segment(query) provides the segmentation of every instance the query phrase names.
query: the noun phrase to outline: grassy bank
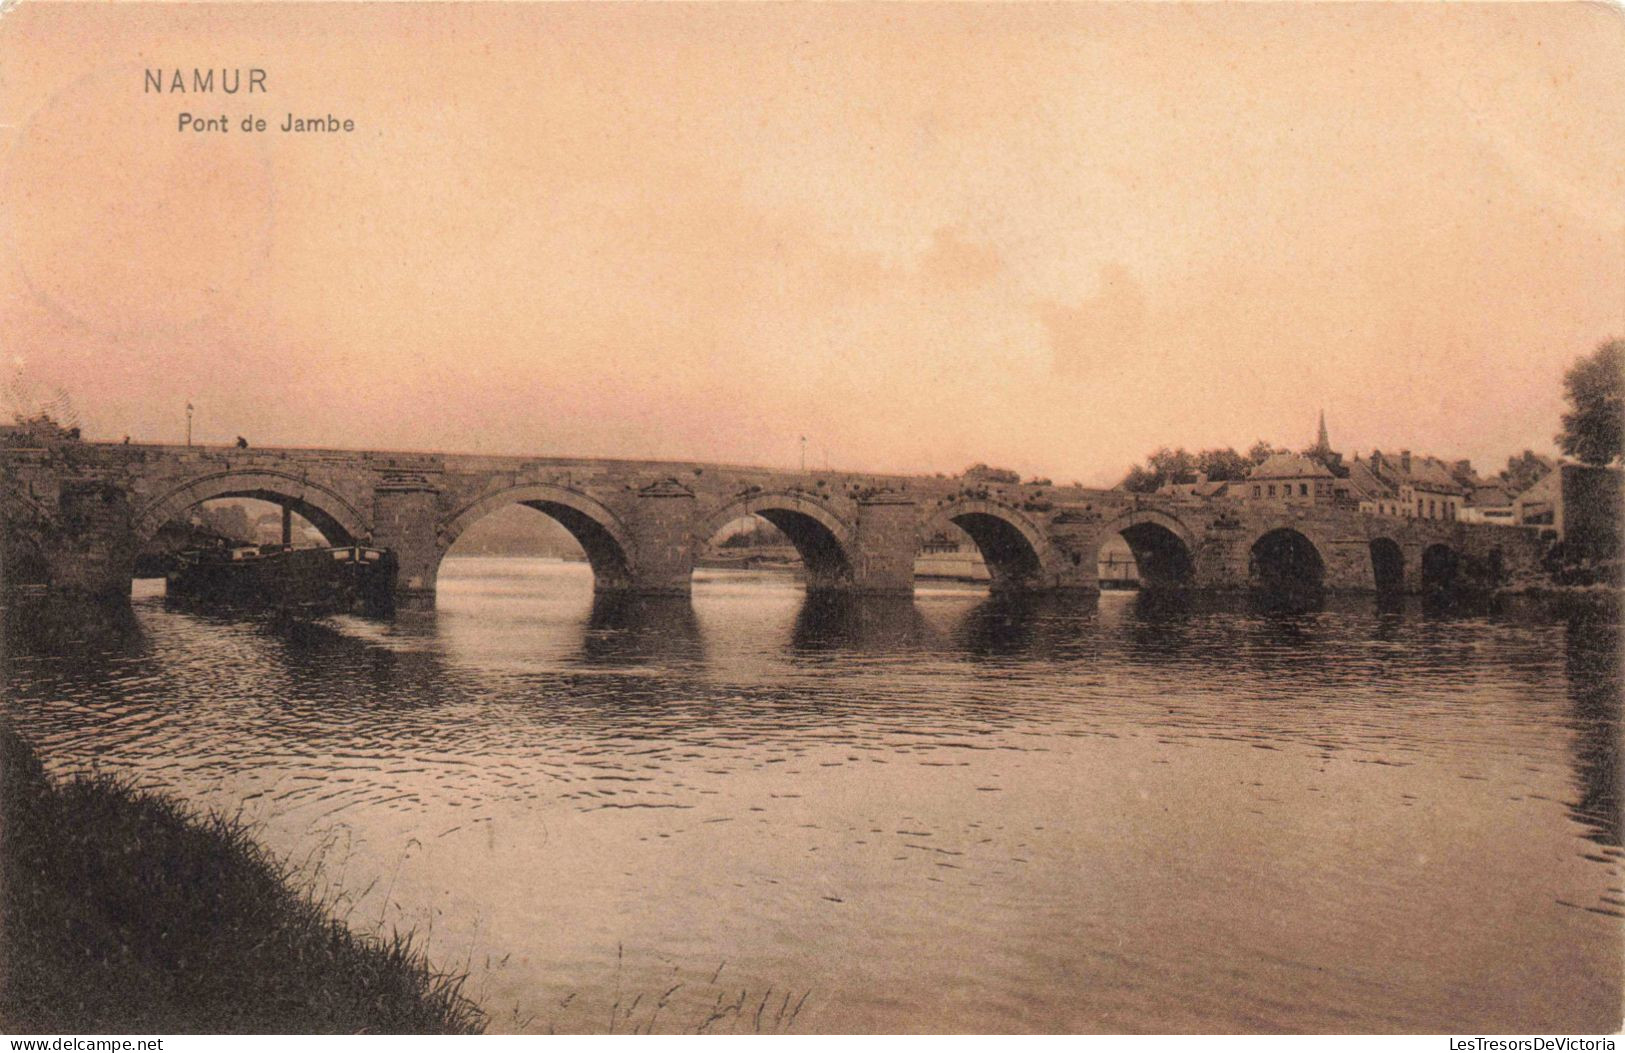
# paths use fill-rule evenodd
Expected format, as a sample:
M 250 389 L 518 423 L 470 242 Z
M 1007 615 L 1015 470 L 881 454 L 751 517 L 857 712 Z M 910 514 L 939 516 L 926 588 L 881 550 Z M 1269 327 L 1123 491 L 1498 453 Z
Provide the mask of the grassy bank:
M 290 871 L 230 819 L 193 814 L 171 800 L 107 777 L 51 780 L 22 739 L 0 727 L 0 1028 L 16 1033 L 470 1033 L 483 1028 L 483 1013 L 461 994 L 462 979 L 437 972 L 403 937 L 386 941 L 356 935 L 295 888 Z

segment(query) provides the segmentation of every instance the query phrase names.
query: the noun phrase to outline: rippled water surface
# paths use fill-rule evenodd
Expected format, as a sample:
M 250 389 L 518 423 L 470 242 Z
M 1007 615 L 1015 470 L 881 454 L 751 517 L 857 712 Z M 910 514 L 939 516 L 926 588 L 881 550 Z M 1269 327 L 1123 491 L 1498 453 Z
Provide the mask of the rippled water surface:
M 585 565 L 453 558 L 442 571 L 438 609 L 381 622 L 345 618 L 293 629 L 175 611 L 138 586 L 133 627 L 110 644 L 55 654 L 6 656 L 6 713 L 56 771 L 101 766 L 254 821 L 268 846 L 299 861 L 357 929 L 415 926 L 441 964 L 465 968 L 497 1031 L 1611 1031 L 1620 1024 L 1622 892 L 1618 818 L 1619 634 L 1612 620 L 1557 619 L 1518 609 L 1471 618 L 1342 599 L 1313 614 L 1277 615 L 1234 604 L 1167 605 L 1120 593 L 1083 606 L 999 603 L 973 591 L 925 590 L 911 602 L 808 602 L 790 576 L 702 573 L 691 602 L 594 607 Z

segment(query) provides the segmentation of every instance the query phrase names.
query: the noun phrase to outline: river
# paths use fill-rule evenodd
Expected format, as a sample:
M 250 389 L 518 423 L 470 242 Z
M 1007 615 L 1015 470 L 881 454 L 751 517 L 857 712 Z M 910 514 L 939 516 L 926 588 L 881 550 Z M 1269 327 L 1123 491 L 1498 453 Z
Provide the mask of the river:
M 912 601 L 817 603 L 788 574 L 700 571 L 691 601 L 595 606 L 585 564 L 452 557 L 442 569 L 437 609 L 378 621 L 345 617 L 293 629 L 170 609 L 156 584 L 139 583 L 127 629 L 92 646 L 4 657 L 5 713 L 53 769 L 121 772 L 197 805 L 241 815 L 360 931 L 413 927 L 440 965 L 465 970 L 496 1031 L 1596 1032 L 1619 1026 L 1624 903 L 1618 814 L 1619 632 L 1616 620 L 1547 617 L 1520 606 L 1467 617 L 1366 598 L 1337 598 L 1311 614 L 1273 614 L 1240 602 L 1165 603 L 1123 592 L 1086 603 L 999 602 L 965 587 L 924 588 Z

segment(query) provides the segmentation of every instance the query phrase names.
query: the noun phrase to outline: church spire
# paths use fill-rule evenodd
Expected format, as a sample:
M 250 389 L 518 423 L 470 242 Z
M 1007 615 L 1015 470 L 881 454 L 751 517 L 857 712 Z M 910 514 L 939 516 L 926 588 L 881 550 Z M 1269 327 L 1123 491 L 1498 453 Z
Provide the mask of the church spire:
M 1324 408 L 1319 413 L 1317 441 L 1315 445 L 1304 452 L 1307 456 L 1323 465 L 1339 478 L 1347 477 L 1348 471 L 1342 464 L 1342 456 L 1331 448 L 1325 417 Z

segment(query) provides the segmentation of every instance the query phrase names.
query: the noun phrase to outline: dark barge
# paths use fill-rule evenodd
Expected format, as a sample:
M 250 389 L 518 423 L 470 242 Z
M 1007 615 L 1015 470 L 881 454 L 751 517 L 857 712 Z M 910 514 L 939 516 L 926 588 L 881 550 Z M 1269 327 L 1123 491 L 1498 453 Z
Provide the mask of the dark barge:
M 281 545 L 207 548 L 177 553 L 166 577 L 167 595 L 180 600 L 222 606 L 264 608 L 287 613 L 316 614 L 387 610 L 394 576 L 394 558 L 388 550 L 361 545 L 320 548 L 293 548 Z

